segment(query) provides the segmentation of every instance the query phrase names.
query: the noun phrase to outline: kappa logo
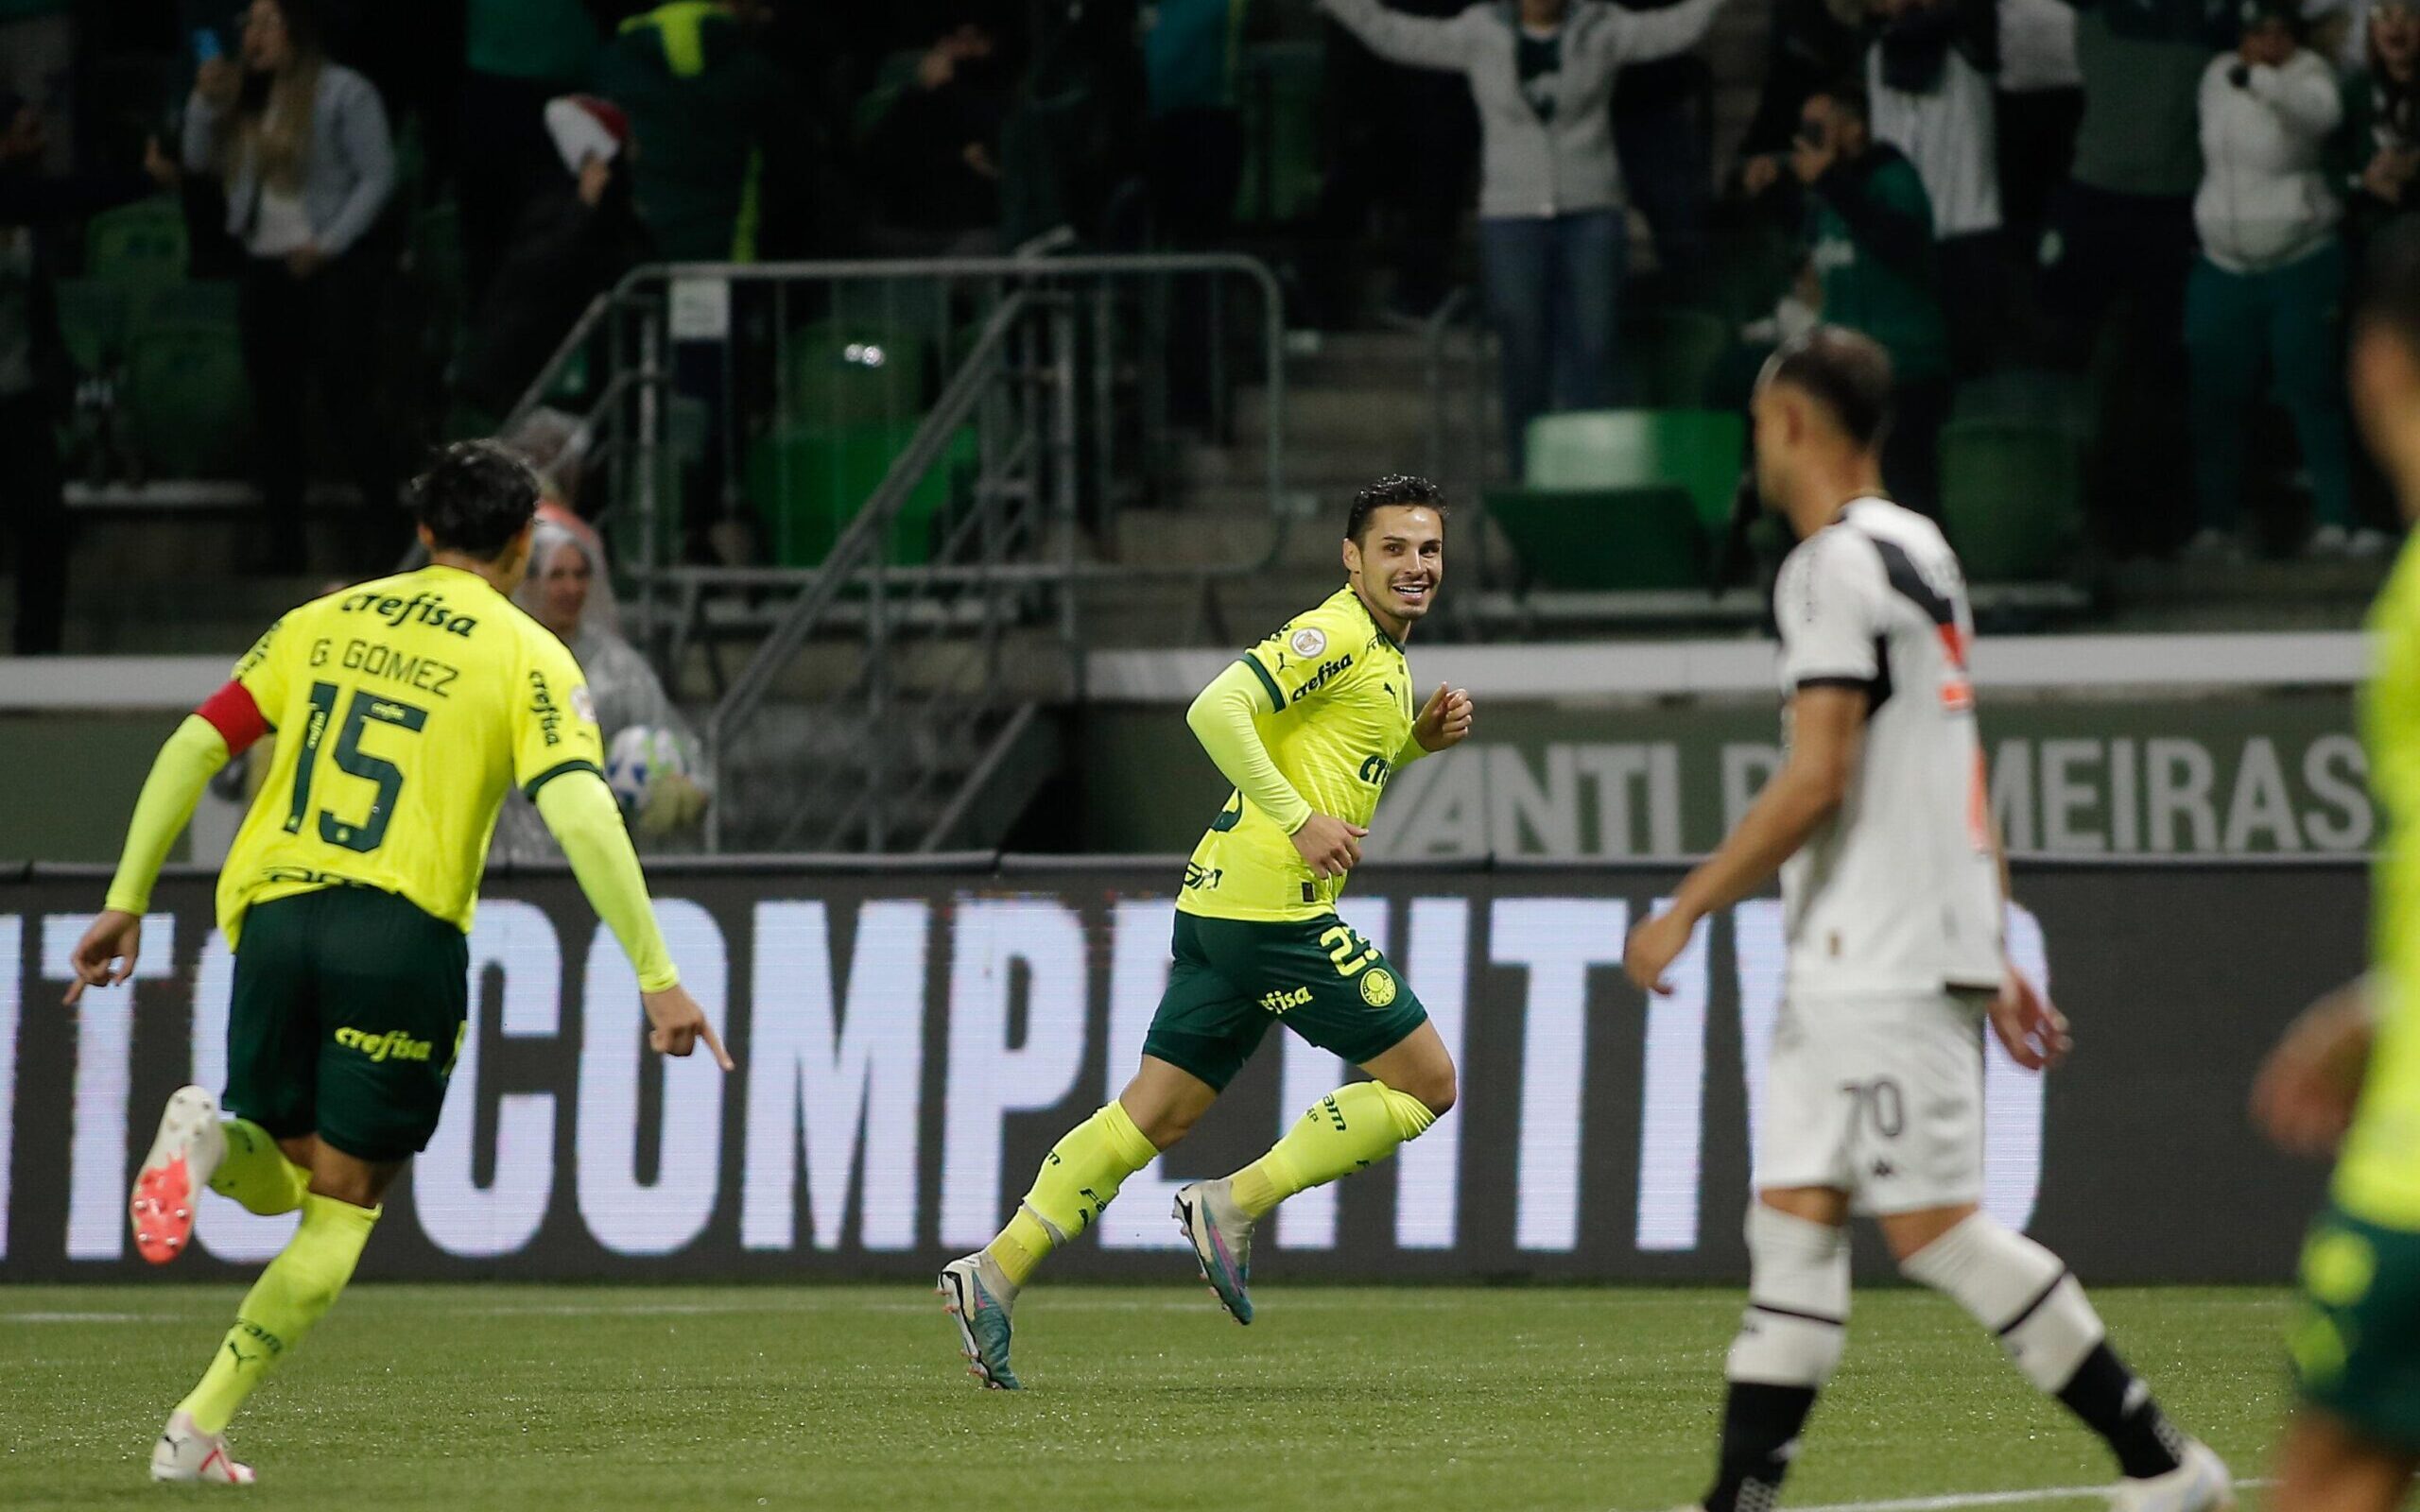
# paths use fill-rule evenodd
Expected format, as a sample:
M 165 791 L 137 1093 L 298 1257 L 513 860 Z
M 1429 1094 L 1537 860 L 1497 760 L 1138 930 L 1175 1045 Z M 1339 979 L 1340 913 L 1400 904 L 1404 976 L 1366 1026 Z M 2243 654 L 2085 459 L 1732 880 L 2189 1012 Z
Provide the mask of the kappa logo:
M 1273 1014 L 1282 1015 L 1290 1009 L 1308 1005 L 1312 1000 L 1312 991 L 1307 986 L 1288 991 L 1281 989 L 1270 992 L 1260 999 L 1260 1005 Z
M 1315 627 L 1305 627 L 1294 631 L 1288 643 L 1296 655 L 1305 659 L 1315 658 L 1323 652 L 1328 643 L 1323 631 Z
M 1360 991 L 1365 1003 L 1374 1007 L 1384 1008 L 1396 1000 L 1398 990 L 1397 984 L 1392 973 L 1382 967 L 1366 971 L 1361 977 Z

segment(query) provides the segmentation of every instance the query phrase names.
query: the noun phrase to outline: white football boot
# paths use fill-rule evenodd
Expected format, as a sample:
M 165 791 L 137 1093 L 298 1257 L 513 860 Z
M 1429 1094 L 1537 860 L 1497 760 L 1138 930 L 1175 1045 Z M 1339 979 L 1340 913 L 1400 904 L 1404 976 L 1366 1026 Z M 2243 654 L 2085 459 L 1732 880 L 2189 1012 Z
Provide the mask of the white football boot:
M 149 1467 L 151 1481 L 242 1486 L 253 1484 L 256 1479 L 252 1467 L 233 1461 L 222 1435 L 206 1434 L 196 1427 L 189 1414 L 181 1411 L 172 1415 L 153 1448 Z
M 216 1096 L 201 1087 L 189 1085 L 177 1091 L 167 1102 L 150 1149 L 137 1176 L 128 1208 L 137 1250 L 150 1263 L 165 1264 L 188 1247 L 199 1194 L 225 1156 L 225 1138 Z
M 2180 1455 L 2180 1467 L 2158 1476 L 2123 1480 L 2111 1491 L 2111 1512 L 2231 1512 L 2236 1501 L 2230 1469 L 2213 1451 L 2198 1440 L 2188 1440 Z

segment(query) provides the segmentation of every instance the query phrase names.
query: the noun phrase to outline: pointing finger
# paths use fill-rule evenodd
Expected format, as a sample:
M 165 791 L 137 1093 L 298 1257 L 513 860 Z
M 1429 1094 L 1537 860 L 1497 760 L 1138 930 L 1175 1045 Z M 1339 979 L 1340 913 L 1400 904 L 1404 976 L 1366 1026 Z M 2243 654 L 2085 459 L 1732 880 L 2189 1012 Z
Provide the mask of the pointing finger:
M 700 1032 L 717 1063 L 721 1071 L 728 1074 L 735 1070 L 735 1063 L 723 1045 L 710 1020 L 701 1018 L 700 1022 Z

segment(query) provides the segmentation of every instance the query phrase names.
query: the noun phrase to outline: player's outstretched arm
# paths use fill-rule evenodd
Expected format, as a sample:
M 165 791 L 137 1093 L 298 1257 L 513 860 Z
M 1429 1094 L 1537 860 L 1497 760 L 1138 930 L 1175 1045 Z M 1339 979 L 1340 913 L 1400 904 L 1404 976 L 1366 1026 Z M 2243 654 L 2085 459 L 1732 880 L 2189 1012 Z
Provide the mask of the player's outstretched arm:
M 544 783 L 535 799 L 542 817 L 563 850 L 580 888 L 633 963 L 651 1029 L 650 1044 L 663 1054 L 686 1057 L 701 1040 L 726 1073 L 735 1068 L 709 1020 L 681 984 L 654 916 L 640 865 L 610 789 L 596 772 L 569 771 Z
M 140 952 L 141 920 L 160 871 L 178 835 L 184 830 L 208 782 L 230 759 L 230 747 L 217 726 L 199 713 L 186 717 L 160 750 L 137 799 L 117 869 L 106 896 L 104 910 L 95 919 L 70 956 L 75 978 L 62 1001 L 75 1005 L 86 986 L 113 986 L 130 976 Z
M 1861 744 L 1870 696 L 1864 688 L 1820 684 L 1802 687 L 1794 697 L 1789 756 L 1720 849 L 1685 878 L 1668 909 L 1633 929 L 1625 951 L 1625 971 L 1641 989 L 1668 993 L 1663 973 L 1685 947 L 1697 922 L 1709 913 L 1746 897 L 1768 881 L 1838 807 L 1846 794 Z

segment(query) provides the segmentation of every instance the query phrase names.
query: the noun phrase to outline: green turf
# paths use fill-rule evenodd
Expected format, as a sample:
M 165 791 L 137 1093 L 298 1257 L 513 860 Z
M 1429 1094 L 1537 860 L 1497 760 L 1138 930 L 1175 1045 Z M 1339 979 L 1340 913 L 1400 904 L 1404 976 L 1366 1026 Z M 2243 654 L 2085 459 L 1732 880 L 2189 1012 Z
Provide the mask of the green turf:
M 1536 1508 L 1573 1512 L 1656 1512 L 1695 1496 L 1711 1461 L 1722 1353 L 1738 1315 L 1738 1294 L 1720 1291 L 1263 1288 L 1256 1325 L 1237 1330 L 1198 1288 L 1036 1287 L 1018 1311 L 1022 1394 L 983 1393 L 959 1372 L 954 1332 L 920 1288 L 449 1287 L 358 1286 L 236 1422 L 233 1446 L 263 1473 L 248 1507 L 374 1509 L 801 1507 L 1091 1509 Z M 2028 1389 L 1965 1318 L 1928 1294 L 1861 1293 L 1847 1364 L 1817 1412 L 1790 1493 L 1799 1504 L 2098 1483 L 2111 1472 L 2097 1444 Z M 0 1508 L 109 1507 L 239 1493 L 154 1489 L 142 1477 L 150 1436 L 213 1348 L 239 1293 L 232 1287 L 14 1287 L 0 1292 Z M 2115 1337 L 2181 1421 L 2256 1477 L 2284 1399 L 2276 1343 L 2286 1297 L 2269 1290 L 2101 1292 Z

